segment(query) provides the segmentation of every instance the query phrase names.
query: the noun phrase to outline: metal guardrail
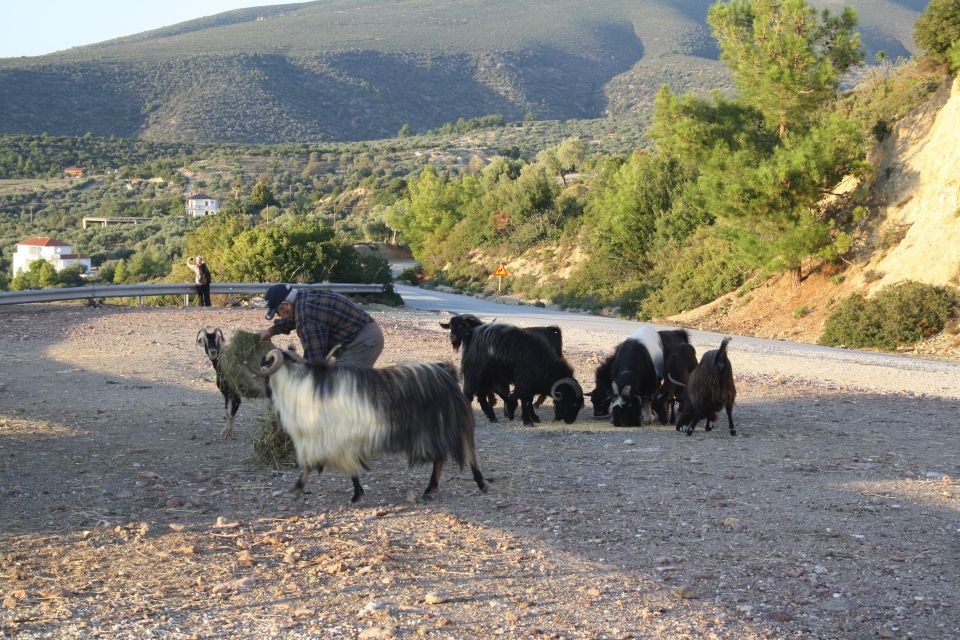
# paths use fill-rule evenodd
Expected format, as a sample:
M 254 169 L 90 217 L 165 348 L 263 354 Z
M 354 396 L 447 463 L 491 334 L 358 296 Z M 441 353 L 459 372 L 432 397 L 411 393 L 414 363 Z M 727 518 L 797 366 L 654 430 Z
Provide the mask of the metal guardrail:
M 172 295 L 184 295 L 184 305 L 189 304 L 189 296 L 196 295 L 196 285 L 184 283 L 152 283 L 148 284 L 83 286 L 9 292 L 0 292 L 0 305 L 49 302 L 71 300 L 92 300 L 106 298 L 131 297 L 140 298 L 140 304 L 143 304 L 143 298 L 149 296 Z M 311 284 L 294 284 L 295 288 L 306 290 L 319 289 L 347 294 L 354 293 L 382 293 L 385 287 L 381 284 L 329 283 L 313 283 Z M 265 283 L 212 283 L 211 294 L 262 296 L 271 284 Z

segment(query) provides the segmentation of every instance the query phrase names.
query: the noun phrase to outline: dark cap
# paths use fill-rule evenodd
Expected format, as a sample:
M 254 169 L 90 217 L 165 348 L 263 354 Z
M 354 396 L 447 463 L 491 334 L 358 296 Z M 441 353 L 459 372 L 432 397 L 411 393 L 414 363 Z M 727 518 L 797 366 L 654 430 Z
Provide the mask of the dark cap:
M 268 310 L 266 316 L 268 320 L 273 319 L 277 309 L 282 302 L 286 301 L 292 291 L 291 287 L 286 284 L 274 284 L 269 287 L 264 295 Z

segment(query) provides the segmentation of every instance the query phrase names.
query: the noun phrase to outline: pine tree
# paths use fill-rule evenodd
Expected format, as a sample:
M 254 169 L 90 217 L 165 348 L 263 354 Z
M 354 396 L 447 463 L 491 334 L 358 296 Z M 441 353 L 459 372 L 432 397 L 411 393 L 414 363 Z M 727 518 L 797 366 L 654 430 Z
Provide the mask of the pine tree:
M 708 12 L 708 21 L 721 48 L 721 58 L 732 71 L 741 99 L 761 111 L 782 138 L 790 128 L 808 126 L 818 107 L 835 94 L 841 74 L 864 58 L 859 34 L 855 31 L 856 17 L 854 10 L 848 7 L 838 17 L 825 10 L 820 15 L 804 0 L 733 0 L 713 5 Z

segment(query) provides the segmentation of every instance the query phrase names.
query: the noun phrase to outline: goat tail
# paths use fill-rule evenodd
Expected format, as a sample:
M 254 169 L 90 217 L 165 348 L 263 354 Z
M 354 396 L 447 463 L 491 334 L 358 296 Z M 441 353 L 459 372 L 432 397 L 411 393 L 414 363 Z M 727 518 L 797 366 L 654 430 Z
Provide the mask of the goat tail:
M 715 356 L 714 361 L 714 365 L 719 368 L 723 368 L 724 364 L 728 359 L 726 352 L 727 346 L 731 339 L 730 337 L 725 337 L 722 341 L 720 346 Z

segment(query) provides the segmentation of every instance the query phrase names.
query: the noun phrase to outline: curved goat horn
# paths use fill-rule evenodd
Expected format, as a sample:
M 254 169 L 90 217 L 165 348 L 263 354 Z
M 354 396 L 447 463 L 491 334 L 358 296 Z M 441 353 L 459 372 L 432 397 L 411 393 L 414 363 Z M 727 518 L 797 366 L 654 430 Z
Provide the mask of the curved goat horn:
M 259 369 L 254 368 L 245 360 L 245 364 L 252 373 L 261 377 L 268 377 L 277 371 L 282 365 L 284 361 L 284 352 L 279 349 L 273 349 L 264 356 L 264 360 L 268 363 L 265 365 L 261 365 Z
M 557 387 L 563 384 L 569 384 L 572 386 L 579 396 L 583 397 L 583 392 L 578 382 L 573 377 L 566 377 L 558 380 L 552 385 L 550 392 L 551 397 L 556 400 L 560 400 L 560 396 L 557 391 Z
M 289 357 L 295 362 L 300 363 L 306 363 L 306 360 L 299 354 L 291 348 L 292 349 L 286 349 L 281 351 Z
M 668 371 L 667 377 L 672 383 L 680 387 L 686 387 L 686 384 L 680 382 L 676 380 L 671 376 L 669 372 Z
M 325 360 L 329 363 L 333 361 L 334 355 L 342 348 L 343 344 L 337 344 L 330 350 L 326 356 Z M 300 361 L 303 362 L 303 360 L 301 357 Z

